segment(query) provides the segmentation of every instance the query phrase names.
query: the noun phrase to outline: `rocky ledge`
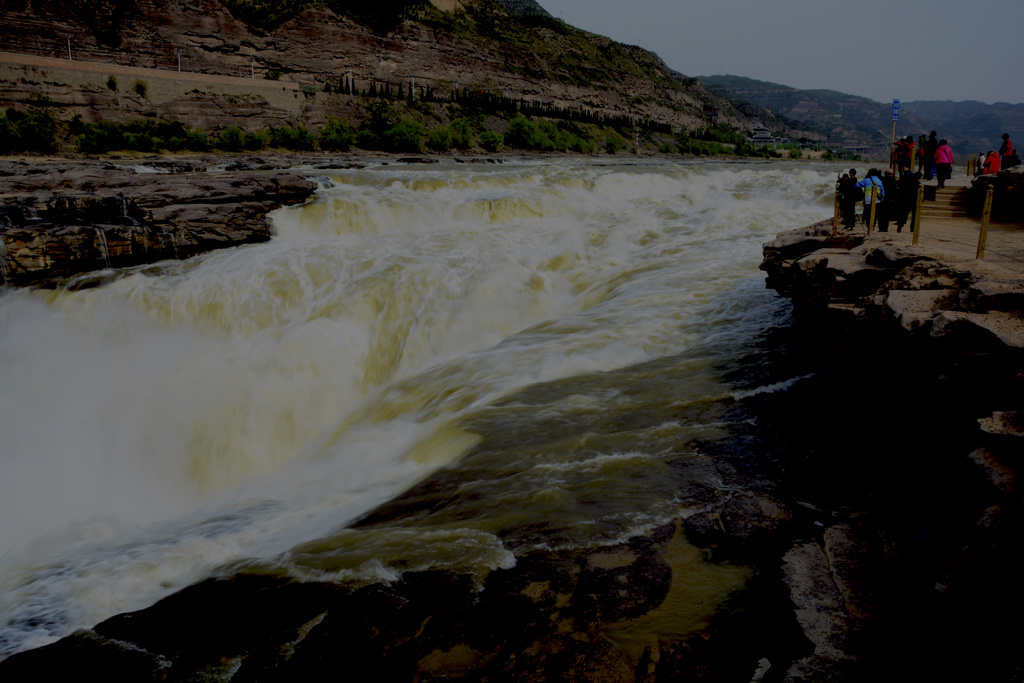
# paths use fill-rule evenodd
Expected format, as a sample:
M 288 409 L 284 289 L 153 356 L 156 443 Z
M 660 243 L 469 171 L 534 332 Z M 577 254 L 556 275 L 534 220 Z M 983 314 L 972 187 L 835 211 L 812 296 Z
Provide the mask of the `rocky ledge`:
M 1018 486 L 1024 443 L 1024 275 L 961 255 L 909 244 L 905 235 L 841 232 L 833 237 L 831 220 L 803 228 L 784 232 L 763 247 L 767 285 L 792 301 L 797 330 L 808 337 L 818 395 L 797 404 L 808 455 L 784 476 L 787 488 L 805 501 L 821 490 L 834 519 L 823 518 L 820 537 L 798 541 L 783 556 L 784 574 L 802 631 L 814 645 L 814 653 L 791 667 L 786 680 L 910 680 L 919 676 L 947 680 L 1019 681 L 1024 664 L 1019 646 L 1020 626 L 1002 627 L 1000 614 L 1024 607 L 1024 591 L 1014 569 L 1019 538 L 1024 529 L 1024 501 Z
M 831 220 L 779 234 L 777 239 L 764 245 L 764 258 L 761 269 L 767 272 L 766 285 L 792 300 L 797 316 L 814 318 L 844 329 L 867 324 L 894 327 L 911 336 L 965 346 L 976 351 L 996 351 L 1016 356 L 1024 355 L 1024 278 L 1019 273 L 985 266 L 983 262 L 940 255 L 926 248 L 899 242 L 885 233 L 867 234 L 842 232 L 833 237 Z
M 207 173 L 205 165 L 188 162 L 169 164 L 158 173 L 141 173 L 129 166 L 116 166 L 107 162 L 60 164 L 9 162 L 0 167 L 0 283 L 12 286 L 38 285 L 52 286 L 80 273 L 148 264 L 167 259 L 185 259 L 210 250 L 270 240 L 273 231 L 265 215 L 280 206 L 304 202 L 316 188 L 316 183 L 291 172 L 271 169 L 252 170 L 260 165 L 242 164 L 241 169 Z

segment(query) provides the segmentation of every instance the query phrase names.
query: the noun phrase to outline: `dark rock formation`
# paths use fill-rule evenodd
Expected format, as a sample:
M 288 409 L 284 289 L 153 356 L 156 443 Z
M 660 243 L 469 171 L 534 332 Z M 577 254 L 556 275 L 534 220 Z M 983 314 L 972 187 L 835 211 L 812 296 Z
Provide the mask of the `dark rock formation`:
M 633 671 L 620 651 L 601 636 L 606 625 L 638 616 L 660 602 L 668 590 L 672 574 L 662 554 L 676 532 L 668 526 L 621 545 L 590 552 L 533 553 L 520 558 L 515 569 L 491 572 L 480 588 L 471 576 L 438 571 L 407 573 L 399 583 L 351 589 L 328 583 L 301 583 L 279 578 L 243 574 L 205 581 L 164 600 L 149 609 L 116 617 L 45 648 L 13 656 L 0 664 L 0 673 L 8 680 L 73 678 L 82 669 L 101 670 L 111 679 L 140 681 L 213 679 L 233 671 L 232 681 L 289 681 L 318 679 L 326 672 L 345 680 L 413 681 L 455 677 L 470 680 L 633 680 Z
M 303 202 L 315 189 L 315 183 L 288 172 L 221 172 L 137 173 L 131 169 L 99 164 L 46 167 L 13 164 L 8 167 L 19 173 L 0 176 L 0 273 L 3 283 L 11 286 L 50 283 L 83 272 L 140 265 L 167 259 L 183 259 L 214 249 L 270 240 L 271 230 L 265 215 L 279 206 Z
M 1018 682 L 1024 661 L 1016 644 L 1023 632 L 998 616 L 1024 608 L 1024 592 L 1014 572 L 1015 539 L 1024 531 L 1024 507 L 1017 483 L 1024 446 L 1024 430 L 1019 416 L 1024 396 L 1024 281 L 1018 274 L 969 259 L 896 242 L 884 235 L 832 235 L 830 221 L 781 234 L 763 248 L 768 285 L 792 300 L 800 333 L 808 335 L 815 376 L 807 384 L 812 394 L 799 402 L 791 391 L 774 410 L 800 413 L 802 434 L 793 444 L 784 486 L 820 516 L 821 534 L 795 543 L 783 556 L 784 576 L 800 627 L 814 651 L 792 663 L 786 681 L 931 679 Z
M 981 215 L 986 190 L 991 187 L 993 191 L 992 215 L 997 218 L 1009 222 L 1024 223 L 1024 169 L 1016 167 L 1010 170 L 979 176 L 973 181 L 969 197 L 969 203 L 973 215 Z

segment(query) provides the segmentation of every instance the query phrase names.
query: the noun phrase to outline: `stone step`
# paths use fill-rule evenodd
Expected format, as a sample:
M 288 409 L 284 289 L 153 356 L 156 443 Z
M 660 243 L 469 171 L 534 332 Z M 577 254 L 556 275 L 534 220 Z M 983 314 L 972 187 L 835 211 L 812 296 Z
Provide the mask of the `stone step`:
M 961 218 L 968 217 L 967 206 L 968 195 L 966 188 L 930 188 L 926 186 L 925 193 L 925 200 L 922 205 L 921 216 L 932 218 Z

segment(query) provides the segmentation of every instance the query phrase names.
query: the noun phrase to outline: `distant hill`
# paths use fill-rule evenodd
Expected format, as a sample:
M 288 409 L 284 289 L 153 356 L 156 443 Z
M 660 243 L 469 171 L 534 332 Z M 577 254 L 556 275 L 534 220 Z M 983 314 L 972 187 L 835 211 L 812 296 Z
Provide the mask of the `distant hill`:
M 976 101 L 969 100 L 960 102 L 946 101 L 915 101 L 902 104 L 904 111 L 911 112 L 917 117 L 933 124 L 933 129 L 944 135 L 943 131 L 954 131 L 960 146 L 967 154 L 999 149 L 1002 133 L 1010 133 L 1012 139 L 1024 139 L 1024 104 L 995 103 L 991 105 Z
M 727 99 L 738 109 L 743 110 L 743 102 L 766 109 L 776 116 L 797 121 L 825 134 L 831 142 L 850 148 L 862 148 L 875 155 L 886 152 L 892 133 L 892 103 L 876 101 L 831 90 L 802 90 L 785 85 L 730 75 L 697 77 L 709 91 Z M 964 155 L 998 147 L 1003 131 L 1024 139 L 1024 105 L 1000 103 L 990 105 L 975 101 L 951 102 L 903 101 L 896 129 L 897 136 L 925 134 L 931 130 L 948 139 L 955 152 Z

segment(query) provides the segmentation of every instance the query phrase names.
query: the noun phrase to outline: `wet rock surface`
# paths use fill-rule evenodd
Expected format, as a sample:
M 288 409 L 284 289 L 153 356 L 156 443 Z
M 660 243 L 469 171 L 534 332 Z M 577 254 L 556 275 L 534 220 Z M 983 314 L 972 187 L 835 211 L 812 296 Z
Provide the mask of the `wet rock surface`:
M 0 234 L 3 283 L 12 286 L 42 284 L 51 286 L 79 273 L 142 265 L 168 259 L 184 259 L 215 249 L 270 240 L 273 231 L 265 215 L 280 206 L 303 202 L 315 191 L 316 183 L 297 174 L 278 170 L 205 172 L 205 164 L 194 162 L 160 162 L 165 173 L 140 173 L 130 167 L 114 165 L 108 162 L 61 164 L 4 163 L 0 175 Z

